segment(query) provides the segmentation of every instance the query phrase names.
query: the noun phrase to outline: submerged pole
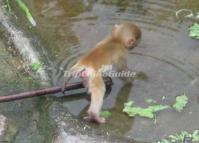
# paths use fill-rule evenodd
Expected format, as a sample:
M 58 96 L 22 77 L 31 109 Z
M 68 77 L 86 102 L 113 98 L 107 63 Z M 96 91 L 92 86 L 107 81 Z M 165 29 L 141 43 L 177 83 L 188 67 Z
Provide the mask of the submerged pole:
M 59 86 L 55 87 L 51 87 L 37 90 L 24 92 L 22 93 L 15 94 L 4 96 L 0 96 L 0 103 L 4 102 L 8 102 L 22 99 L 41 96 L 48 94 L 52 94 L 56 93 L 61 92 L 61 87 L 57 87 Z M 83 84 L 81 83 L 75 83 L 73 84 L 68 84 L 65 86 L 65 90 L 72 90 L 76 89 L 83 88 Z
M 37 90 L 24 92 L 22 93 L 15 94 L 4 96 L 0 96 L 0 103 L 6 102 L 10 102 L 13 101 L 27 98 L 43 96 L 43 95 L 52 94 L 60 92 L 62 92 L 62 91 L 61 87 L 57 86 L 55 87 L 51 87 Z M 65 85 L 65 89 L 64 91 L 66 92 L 70 90 L 74 90 L 84 88 L 83 83 L 81 82 L 77 82 L 75 83 L 70 83 Z M 110 87 L 112 85 L 112 81 L 111 78 L 107 77 L 109 78 L 104 78 L 105 83 L 107 87 Z M 70 95 L 65 95 L 68 96 Z

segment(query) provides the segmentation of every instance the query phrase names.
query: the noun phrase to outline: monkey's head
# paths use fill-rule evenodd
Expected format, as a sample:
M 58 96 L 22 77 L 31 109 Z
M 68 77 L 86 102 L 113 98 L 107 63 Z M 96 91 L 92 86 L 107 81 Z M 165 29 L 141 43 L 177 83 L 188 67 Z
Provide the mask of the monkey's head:
M 119 24 L 114 25 L 114 26 L 112 30 L 112 37 L 117 40 L 118 40 L 123 44 L 124 44 L 127 49 L 131 49 L 135 47 L 136 47 L 139 42 L 141 38 L 141 32 L 140 28 L 131 22 L 126 22 L 122 24 L 117 25 Z

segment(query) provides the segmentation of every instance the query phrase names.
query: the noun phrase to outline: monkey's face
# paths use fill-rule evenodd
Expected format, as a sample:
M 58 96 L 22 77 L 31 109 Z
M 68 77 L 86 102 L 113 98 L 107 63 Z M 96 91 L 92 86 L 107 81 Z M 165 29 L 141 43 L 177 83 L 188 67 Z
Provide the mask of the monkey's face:
M 113 26 L 112 32 L 112 36 L 113 38 L 118 40 L 122 42 L 120 43 L 123 43 L 127 49 L 132 49 L 137 46 L 137 45 L 139 42 L 139 40 L 141 36 L 141 32 L 139 28 L 140 27 L 138 27 L 132 23 L 131 22 L 127 22 L 125 23 L 117 25 L 119 24 L 117 24 Z
M 137 46 L 139 44 L 140 40 L 141 39 L 137 39 L 133 36 L 129 37 L 126 39 L 127 43 L 126 41 L 127 45 L 127 47 L 130 51 L 131 50 Z

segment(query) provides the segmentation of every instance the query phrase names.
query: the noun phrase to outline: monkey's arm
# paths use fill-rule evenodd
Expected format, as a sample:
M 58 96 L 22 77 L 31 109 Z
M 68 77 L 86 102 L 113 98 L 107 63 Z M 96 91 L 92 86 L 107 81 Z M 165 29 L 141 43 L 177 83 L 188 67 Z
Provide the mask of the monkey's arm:
M 119 78 L 125 82 L 130 83 L 132 83 L 134 79 L 135 75 L 136 77 L 136 72 L 134 72 L 128 68 L 127 63 L 127 59 L 125 58 L 119 58 L 119 61 L 118 59 L 117 63 L 114 64 L 116 67 L 117 72 L 119 73 L 123 73 Z
M 118 64 L 113 64 L 117 66 L 116 67 L 117 72 L 125 72 L 129 74 L 124 74 L 125 76 L 120 77 L 120 79 L 128 83 L 131 82 L 132 82 L 136 79 L 137 79 L 141 80 L 146 81 L 148 80 L 148 76 L 143 72 L 138 71 L 134 71 L 129 68 L 128 68 L 127 64 L 127 60 L 124 58 L 120 59 L 117 63 Z

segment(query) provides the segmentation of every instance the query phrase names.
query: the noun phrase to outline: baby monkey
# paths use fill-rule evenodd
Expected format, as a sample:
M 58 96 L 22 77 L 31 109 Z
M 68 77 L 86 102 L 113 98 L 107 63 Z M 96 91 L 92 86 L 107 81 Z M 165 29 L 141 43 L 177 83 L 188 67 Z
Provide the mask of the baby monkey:
M 83 74 L 87 76 L 82 77 L 85 82 L 86 80 L 86 84 L 85 84 L 88 89 L 88 91 L 91 95 L 91 102 L 88 111 L 87 110 L 88 115 L 84 118 L 85 120 L 97 123 L 105 123 L 105 118 L 101 117 L 100 116 L 100 111 L 103 103 L 103 99 L 105 92 L 105 84 L 103 80 L 101 68 L 107 65 L 107 66 L 112 65 L 116 67 L 117 72 L 128 71 L 127 64 L 128 50 L 133 48 L 136 47 L 139 42 L 141 38 L 141 32 L 140 28 L 133 23 L 131 22 L 126 22 L 118 25 L 117 24 L 113 26 L 110 36 L 107 37 L 101 41 L 84 56 L 80 58 L 77 62 L 69 71 L 65 71 L 64 77 L 66 80 L 66 78 L 70 72 L 72 76 L 74 73 L 78 74 L 85 73 Z M 68 80 L 71 78 L 70 76 Z

